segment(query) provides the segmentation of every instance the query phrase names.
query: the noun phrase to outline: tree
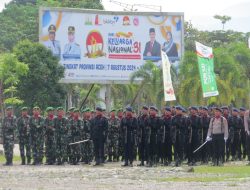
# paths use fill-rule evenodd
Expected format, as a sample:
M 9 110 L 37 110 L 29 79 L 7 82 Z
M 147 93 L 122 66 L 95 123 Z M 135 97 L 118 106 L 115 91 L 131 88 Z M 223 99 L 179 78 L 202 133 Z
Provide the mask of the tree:
M 17 92 L 16 87 L 19 83 L 20 81 L 20 77 L 24 76 L 26 75 L 28 71 L 28 67 L 27 65 L 23 63 L 18 61 L 15 55 L 11 54 L 1 54 L 0 57 L 0 104 L 2 112 L 3 113 L 5 112 L 3 112 L 5 105 L 5 104 L 14 105 L 22 104 L 23 102 L 19 97 L 15 96 L 16 92 Z
M 28 65 L 29 67 L 29 71 L 27 75 L 20 78 L 21 81 L 18 86 L 18 91 L 20 96 L 24 101 L 27 106 L 32 107 L 36 105 L 40 106 L 43 109 L 49 106 L 60 106 L 64 104 L 64 100 L 66 93 L 62 84 L 58 83 L 61 78 L 64 77 L 64 66 L 60 65 L 58 59 L 52 55 L 51 51 L 42 45 L 38 43 L 33 43 L 27 40 L 20 42 L 15 46 L 14 51 L 16 55 L 18 60 Z
M 224 26 L 226 23 L 227 22 L 231 20 L 231 17 L 230 16 L 222 15 L 224 16 L 218 15 L 214 15 L 214 18 L 220 20 L 222 24 L 223 25 L 222 30 L 224 30 Z

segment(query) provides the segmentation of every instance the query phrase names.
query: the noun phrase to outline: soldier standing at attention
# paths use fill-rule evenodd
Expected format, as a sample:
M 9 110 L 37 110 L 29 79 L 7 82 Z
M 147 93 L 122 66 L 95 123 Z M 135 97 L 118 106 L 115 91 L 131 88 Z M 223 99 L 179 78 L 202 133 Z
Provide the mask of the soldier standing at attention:
M 126 115 L 121 121 L 121 128 L 123 132 L 122 133 L 124 137 L 124 148 L 125 154 L 124 156 L 125 162 L 123 166 L 133 166 L 133 161 L 134 157 L 133 153 L 135 142 L 137 126 L 137 119 L 133 117 L 132 111 L 133 113 L 133 111 L 131 107 L 127 107 L 126 110 Z
M 118 153 L 119 143 L 119 135 L 120 121 L 116 116 L 115 111 L 117 110 L 113 109 L 110 112 L 110 117 L 108 121 L 109 125 L 108 126 L 108 143 L 107 141 L 108 147 L 108 157 L 109 155 L 108 161 L 110 162 L 114 161 L 118 161 L 119 157 Z
M 44 120 L 40 115 L 40 108 L 36 106 L 36 107 L 33 108 L 33 114 L 30 118 L 29 122 L 31 138 L 31 143 L 33 158 L 33 165 L 38 165 L 42 164 L 42 162 L 44 154 Z
M 5 164 L 6 166 L 10 166 L 13 165 L 13 154 L 14 142 L 14 138 L 16 127 L 16 118 L 13 114 L 13 110 L 12 107 L 7 107 L 6 110 L 6 116 L 4 117 L 3 124 L 3 145 L 6 162 Z
M 243 125 L 241 131 L 241 139 L 242 153 L 243 157 L 241 158 L 245 159 L 246 157 L 246 134 L 244 126 L 244 117 L 246 109 L 243 107 L 241 107 L 240 110 L 240 117 L 243 122 Z
M 30 164 L 31 160 L 31 141 L 30 130 L 29 121 L 30 117 L 28 114 L 28 108 L 26 107 L 22 107 L 21 110 L 21 115 L 18 119 L 17 122 L 18 134 L 19 140 L 19 144 L 21 160 L 22 160 L 21 164 L 24 165 L 26 164 L 26 159 L 27 156 L 27 164 Z M 25 151 L 26 152 L 26 156 L 25 158 Z
M 90 127 L 91 116 L 91 112 L 90 108 L 85 108 L 83 111 L 83 134 L 82 136 L 83 140 L 90 140 L 84 143 L 83 144 L 83 160 L 85 164 L 91 164 L 91 162 L 93 159 L 93 143 L 91 139 L 90 132 L 91 131 Z
M 209 141 L 211 141 L 212 140 L 214 156 L 213 161 L 214 161 L 213 165 L 216 166 L 222 165 L 223 161 L 224 154 L 225 148 L 225 143 L 227 142 L 228 136 L 228 123 L 226 119 L 222 116 L 222 110 L 219 108 L 215 108 L 214 111 L 214 116 L 210 121 L 208 132 L 206 140 Z
M 60 165 L 65 164 L 63 163 L 67 161 L 67 146 L 69 142 L 68 141 L 68 135 L 69 127 L 67 118 L 64 115 L 64 110 L 62 107 L 58 107 L 57 110 L 57 116 L 55 119 L 55 134 L 56 152 L 56 156 L 57 164 Z
M 91 138 L 93 141 L 94 146 L 95 162 L 96 160 L 95 166 L 97 166 L 104 163 L 104 144 L 106 140 L 107 136 L 108 124 L 108 120 L 103 115 L 103 111 L 101 107 L 97 107 L 96 110 L 96 115 L 91 121 L 90 127 L 91 131 Z
M 148 142 L 146 136 L 147 131 L 148 127 L 148 108 L 147 106 L 143 106 L 141 112 L 141 114 L 138 118 L 138 131 L 137 133 L 139 145 L 139 154 L 140 160 L 141 162 L 139 166 L 144 166 L 144 161 L 148 160 L 147 159 L 146 149 Z
M 56 152 L 55 135 L 55 123 L 54 108 L 50 107 L 49 106 L 46 110 L 47 114 L 48 114 L 45 120 L 44 124 L 45 128 L 45 132 L 46 138 L 45 137 L 46 155 L 46 162 L 48 165 L 52 165 L 55 164 L 56 158 Z

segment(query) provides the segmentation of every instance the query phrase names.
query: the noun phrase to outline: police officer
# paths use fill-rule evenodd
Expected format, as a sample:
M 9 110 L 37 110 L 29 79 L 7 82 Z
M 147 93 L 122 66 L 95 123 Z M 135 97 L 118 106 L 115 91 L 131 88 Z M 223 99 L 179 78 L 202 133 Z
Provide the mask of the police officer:
M 20 164 L 25 165 L 26 163 L 26 158 L 27 156 L 27 163 L 30 164 L 31 160 L 31 141 L 30 130 L 29 121 L 30 117 L 28 114 L 28 108 L 26 107 L 22 107 L 21 110 L 21 116 L 18 118 L 17 123 L 18 132 L 19 142 L 20 154 L 22 161 L 22 163 Z M 26 152 L 26 155 L 25 154 Z
M 64 60 L 80 60 L 81 56 L 81 52 L 80 45 L 75 42 L 75 27 L 73 26 L 69 26 L 68 29 L 68 39 L 69 43 L 66 44 L 64 48 L 63 55 Z
M 97 166 L 104 163 L 104 143 L 106 142 L 108 127 L 108 120 L 103 115 L 103 111 L 101 107 L 97 107 L 96 110 L 96 116 L 92 119 L 90 124 L 91 134 L 91 138 L 93 141 L 94 147 L 95 163 L 96 161 L 95 166 Z
M 207 135 L 210 122 L 210 118 L 211 119 L 208 113 L 208 109 L 205 105 L 203 108 L 202 106 L 201 116 L 201 120 L 202 136 L 202 142 L 204 143 L 206 141 L 206 137 Z M 211 145 L 211 141 L 209 142 L 208 142 L 206 146 L 201 150 L 201 153 L 202 163 L 208 163 L 209 159 L 211 156 L 212 152 L 211 147 L 212 149 Z
M 191 113 L 189 117 L 190 125 L 191 129 L 190 138 L 190 143 L 188 160 L 188 164 L 191 165 L 196 165 L 196 161 L 197 163 L 199 156 L 198 158 L 198 153 L 195 153 L 194 155 L 193 151 L 200 146 L 201 138 L 202 129 L 201 127 L 200 118 L 198 115 L 198 111 L 197 107 L 193 106 L 190 109 L 190 113 Z
M 182 110 L 183 110 L 181 106 L 176 106 L 175 108 L 176 114 L 172 119 L 172 125 L 174 128 L 174 134 L 173 138 L 174 146 L 174 150 L 175 166 L 180 166 L 182 163 L 184 156 L 184 146 L 185 140 L 186 124 L 186 119 L 184 115 L 183 117 Z
M 46 164 L 51 165 L 55 164 L 56 158 L 56 149 L 55 132 L 55 127 L 56 122 L 54 114 L 54 108 L 52 107 L 47 107 L 46 112 L 47 112 L 47 116 L 44 122 L 45 130 L 45 144 L 46 148 L 45 152 L 46 158 Z
M 57 116 L 55 119 L 55 134 L 56 152 L 56 160 L 58 165 L 60 165 L 65 164 L 63 163 L 67 161 L 67 152 L 68 138 L 69 126 L 68 119 L 63 115 L 65 114 L 64 111 L 63 107 L 58 107 L 57 110 Z
M 49 35 L 49 40 L 45 42 L 44 43 L 45 46 L 52 51 L 52 54 L 60 59 L 61 54 L 61 50 L 60 43 L 59 41 L 55 40 L 56 34 L 56 26 L 54 25 L 50 25 L 48 29 Z
M 163 116 L 163 123 L 165 134 L 164 142 L 163 147 L 161 150 L 163 152 L 164 158 L 164 165 L 166 166 L 170 164 L 171 164 L 172 160 L 172 154 L 173 136 L 172 118 L 173 117 L 171 113 L 171 109 L 170 107 L 166 107 Z
M 126 113 L 125 117 L 121 120 L 121 125 L 122 133 L 124 137 L 124 148 L 125 154 L 124 156 L 125 162 L 123 166 L 133 166 L 133 161 L 134 157 L 133 153 L 135 142 L 137 127 L 138 123 L 136 118 L 134 118 L 132 112 L 133 112 L 132 107 L 127 107 L 126 109 Z
M 44 127 L 44 120 L 42 116 L 40 114 L 40 108 L 36 106 L 33 109 L 33 114 L 30 118 L 29 122 L 31 138 L 31 143 L 33 158 L 33 165 L 38 165 L 42 164 L 42 162 L 44 154 L 44 136 L 45 132 Z
M 232 111 L 232 115 L 229 120 L 228 123 L 229 128 L 233 130 L 233 136 L 231 140 L 232 154 L 232 160 L 233 162 L 236 158 L 236 153 L 239 160 L 241 159 L 241 132 L 243 124 L 243 122 L 239 116 L 239 110 L 237 108 L 233 108 Z
M 148 143 L 147 136 L 149 136 L 148 127 L 149 129 L 148 122 L 148 108 L 147 106 L 143 106 L 141 111 L 141 115 L 138 118 L 138 129 L 137 133 L 139 149 L 139 157 L 141 162 L 139 166 L 144 166 L 144 161 L 148 160 L 147 159 L 146 148 Z
M 245 159 L 246 157 L 246 134 L 245 129 L 243 124 L 241 131 L 241 139 L 242 153 L 243 157 L 241 158 Z M 241 107 L 240 110 L 240 117 L 243 122 L 244 125 L 244 117 L 246 109 L 243 107 Z
M 5 164 L 6 166 L 10 166 L 13 165 L 13 157 L 14 139 L 16 127 L 16 118 L 13 114 L 13 110 L 12 107 L 7 107 L 6 110 L 6 115 L 3 120 L 3 145 L 6 162 Z
M 215 108 L 214 111 L 214 116 L 210 121 L 207 137 L 206 139 L 207 141 L 211 141 L 212 140 L 214 156 L 213 154 L 213 165 L 215 166 L 217 165 L 218 166 L 223 164 L 223 160 L 225 148 L 225 143 L 227 142 L 228 138 L 228 123 L 226 119 L 222 116 L 222 110 L 219 108 Z

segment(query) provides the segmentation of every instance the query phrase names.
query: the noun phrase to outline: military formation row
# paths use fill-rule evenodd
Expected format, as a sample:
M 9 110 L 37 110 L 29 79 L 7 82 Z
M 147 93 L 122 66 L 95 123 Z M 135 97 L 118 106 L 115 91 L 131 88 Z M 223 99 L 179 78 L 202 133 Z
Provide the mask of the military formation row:
M 76 164 L 82 162 L 89 164 L 95 159 L 95 165 L 103 164 L 106 161 L 115 161 L 124 160 L 124 166 L 133 166 L 133 162 L 139 154 L 140 166 L 146 165 L 150 167 L 159 164 L 168 165 L 172 163 L 179 167 L 186 159 L 189 165 L 195 165 L 199 162 L 207 163 L 211 160 L 214 165 L 221 165 L 230 159 L 235 160 L 245 159 L 247 155 L 249 160 L 249 148 L 250 141 L 248 125 L 249 121 L 249 112 L 242 108 L 239 110 L 234 108 L 230 111 L 228 107 L 209 109 L 206 107 L 190 107 L 188 113 L 181 106 L 171 107 L 166 107 L 160 116 L 156 107 L 151 107 L 143 106 L 139 115 L 136 117 L 131 107 L 127 107 L 126 111 L 120 110 L 116 111 L 112 109 L 108 117 L 99 106 L 93 114 L 89 108 L 84 109 L 82 116 L 79 109 L 71 108 L 66 116 L 63 107 L 58 107 L 56 112 L 51 106 L 46 109 L 47 114 L 46 118 L 41 116 L 39 107 L 34 107 L 32 116 L 28 116 L 28 108 L 24 106 L 21 110 L 22 114 L 18 119 L 13 115 L 13 111 L 11 107 L 6 108 L 6 115 L 3 121 L 3 142 L 6 160 L 6 165 L 12 165 L 15 136 L 17 136 L 19 141 L 22 164 L 31 164 L 32 159 L 34 165 L 41 165 L 45 155 L 47 164 L 51 165 L 56 164 L 60 165 L 65 163 Z M 205 143 L 199 151 L 195 152 L 196 149 Z

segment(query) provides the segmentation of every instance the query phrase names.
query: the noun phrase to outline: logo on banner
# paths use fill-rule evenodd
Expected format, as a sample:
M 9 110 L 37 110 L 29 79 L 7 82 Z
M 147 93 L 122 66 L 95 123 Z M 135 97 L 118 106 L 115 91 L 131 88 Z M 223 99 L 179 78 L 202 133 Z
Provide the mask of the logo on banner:
M 99 17 L 99 15 L 96 15 L 95 18 L 95 25 L 101 25 Z
M 110 19 L 111 18 L 107 18 L 103 19 L 103 24 L 109 24 L 113 25 L 118 22 L 119 18 L 118 16 L 114 16 L 114 17 Z
M 100 32 L 96 30 L 92 30 L 88 35 L 86 41 L 86 45 L 87 53 L 85 55 L 86 57 L 91 58 L 96 58 L 100 57 L 105 56 L 105 53 L 103 51 L 104 43 L 103 38 Z
M 130 18 L 128 16 L 124 16 L 123 19 L 123 25 L 126 26 L 130 25 Z
M 139 24 L 139 18 L 137 17 L 136 16 L 133 20 L 133 24 L 136 26 L 140 25 Z
M 87 25 L 92 25 L 92 17 L 88 16 L 85 16 L 85 20 L 84 24 Z

